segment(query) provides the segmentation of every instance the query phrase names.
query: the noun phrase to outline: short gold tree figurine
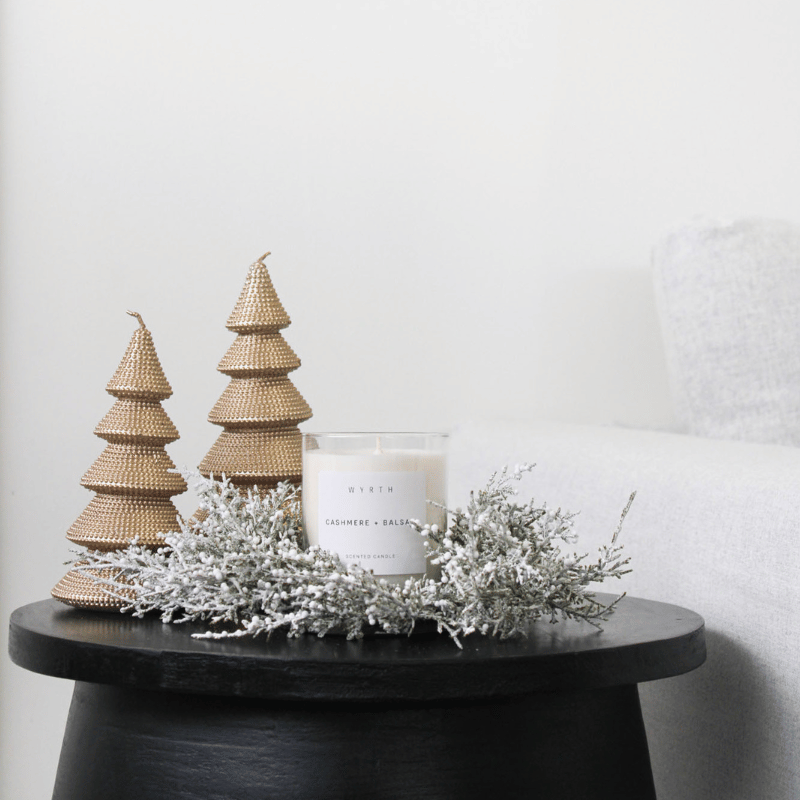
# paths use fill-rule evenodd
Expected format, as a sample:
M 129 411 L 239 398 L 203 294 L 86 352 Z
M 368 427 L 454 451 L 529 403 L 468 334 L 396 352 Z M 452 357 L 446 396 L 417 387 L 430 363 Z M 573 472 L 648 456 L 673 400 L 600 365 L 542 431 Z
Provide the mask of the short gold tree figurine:
M 243 290 L 226 324 L 227 328 L 238 335 L 218 366 L 218 370 L 232 379 L 209 414 L 208 420 L 224 429 L 199 466 L 199 470 L 205 477 L 226 478 L 243 490 L 254 487 L 263 492 L 275 487 L 281 481 L 300 483 L 302 475 L 302 456 L 301 435 L 298 425 L 312 416 L 311 409 L 287 376 L 300 366 L 300 361 L 279 332 L 290 325 L 290 319 L 277 296 L 264 262 L 267 253 L 251 265 Z
M 173 393 L 164 375 L 150 333 L 137 312 L 127 312 L 139 320 L 139 328 L 134 332 L 122 361 L 105 389 L 118 400 L 94 430 L 97 436 L 107 441 L 108 445 L 82 478 L 81 484 L 97 494 L 67 532 L 67 539 L 90 550 L 107 551 L 124 549 L 135 537 L 141 545 L 156 547 L 163 542 L 163 533 L 180 530 L 179 517 L 171 497 L 185 491 L 187 486 L 164 449 L 165 445 L 178 439 L 180 434 L 159 403 Z M 124 605 L 123 600 L 103 590 L 102 575 L 90 570 L 94 578 L 79 569 L 73 569 L 53 588 L 52 595 L 58 600 L 80 608 L 117 609 Z

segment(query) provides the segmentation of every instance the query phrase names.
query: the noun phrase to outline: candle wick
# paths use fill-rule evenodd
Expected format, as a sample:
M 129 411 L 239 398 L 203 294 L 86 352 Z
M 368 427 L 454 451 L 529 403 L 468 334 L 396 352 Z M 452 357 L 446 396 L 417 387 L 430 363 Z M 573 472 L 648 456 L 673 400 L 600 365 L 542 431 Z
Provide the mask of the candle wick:
M 381 445 L 381 437 L 377 435 L 376 440 L 376 450 L 374 451 L 374 455 L 379 455 L 383 453 L 383 451 Z
M 139 322 L 140 326 L 144 329 L 145 325 L 141 316 L 139 313 L 132 311 L 128 310 L 127 313 L 132 316 L 136 318 Z

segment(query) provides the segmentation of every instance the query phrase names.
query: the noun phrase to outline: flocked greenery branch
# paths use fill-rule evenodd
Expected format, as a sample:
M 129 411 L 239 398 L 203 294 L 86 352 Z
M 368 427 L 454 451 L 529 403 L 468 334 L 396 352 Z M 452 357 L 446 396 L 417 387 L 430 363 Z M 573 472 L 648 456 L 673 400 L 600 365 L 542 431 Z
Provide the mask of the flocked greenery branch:
M 616 540 L 634 495 L 629 500 L 611 540 L 591 562 L 586 555 L 563 555 L 559 542 L 574 543 L 573 514 L 536 505 L 515 503 L 513 483 L 532 467 L 526 465 L 494 474 L 485 489 L 471 495 L 466 510 L 452 510 L 449 530 L 416 523 L 416 530 L 426 538 L 430 559 L 442 569 L 440 579 L 412 579 L 395 586 L 356 565 L 345 565 L 335 554 L 317 547 L 304 547 L 299 491 L 286 482 L 262 497 L 252 492 L 244 496 L 226 481 L 217 482 L 192 475 L 207 519 L 166 535 L 164 547 L 152 550 L 135 543 L 120 552 L 80 552 L 75 567 L 103 584 L 105 591 L 126 601 L 125 611 L 140 616 L 156 610 L 165 622 L 204 621 L 210 629 L 199 635 L 212 638 L 269 634 L 283 628 L 289 635 L 343 633 L 350 638 L 362 637 L 367 626 L 390 634 L 411 633 L 418 622 L 428 619 L 460 645 L 459 638 L 477 632 L 508 638 L 525 633 L 533 621 L 543 617 L 555 622 L 559 617 L 583 619 L 599 627 L 618 601 L 607 605 L 597 600 L 588 585 L 630 572 Z

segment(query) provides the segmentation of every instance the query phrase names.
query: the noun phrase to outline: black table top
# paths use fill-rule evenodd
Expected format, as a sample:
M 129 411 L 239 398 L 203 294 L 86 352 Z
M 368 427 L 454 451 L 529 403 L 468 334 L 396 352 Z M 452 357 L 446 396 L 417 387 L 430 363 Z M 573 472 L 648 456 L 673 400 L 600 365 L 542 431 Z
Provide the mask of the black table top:
M 296 701 L 398 701 L 504 697 L 540 691 L 596 688 L 631 684 L 678 675 L 700 666 L 706 657 L 703 619 L 692 611 L 668 604 L 626 597 L 600 631 L 585 622 L 563 621 L 553 624 L 541 620 L 532 625 L 529 637 L 504 641 L 475 635 L 462 639 L 463 651 L 446 634 L 423 633 L 406 636 L 375 635 L 351 642 L 340 636 L 288 638 L 282 634 L 267 639 L 194 639 L 191 634 L 205 629 L 195 624 L 164 624 L 156 617 L 141 619 L 121 614 L 78 610 L 49 599 L 19 608 L 11 615 L 9 650 L 13 662 L 35 672 L 67 679 L 164 691 Z M 614 596 L 598 594 L 598 598 L 610 603 Z

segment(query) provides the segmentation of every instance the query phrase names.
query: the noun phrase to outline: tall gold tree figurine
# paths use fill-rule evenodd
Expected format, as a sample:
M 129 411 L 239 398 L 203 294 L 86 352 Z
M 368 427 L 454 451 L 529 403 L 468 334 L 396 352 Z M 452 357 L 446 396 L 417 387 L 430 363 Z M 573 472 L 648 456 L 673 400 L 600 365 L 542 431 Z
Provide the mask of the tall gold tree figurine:
M 67 539 L 90 550 L 105 551 L 124 549 L 136 536 L 141 545 L 156 547 L 163 542 L 163 533 L 179 530 L 178 512 L 170 498 L 186 490 L 187 486 L 164 449 L 165 445 L 178 439 L 180 434 L 161 406 L 161 401 L 171 396 L 172 390 L 162 370 L 150 333 L 137 312 L 127 312 L 140 321 L 121 363 L 105 389 L 118 400 L 94 430 L 95 434 L 109 443 L 81 480 L 81 484 L 97 494 L 67 532 Z M 78 570 L 72 570 L 52 589 L 52 596 L 61 601 L 80 608 L 119 609 L 124 603 L 103 590 L 102 583 Z M 100 578 L 107 577 L 95 570 L 88 570 Z
M 251 265 L 243 290 L 226 324 L 237 336 L 218 366 L 218 370 L 232 379 L 209 414 L 208 420 L 224 429 L 199 466 L 200 474 L 221 478 L 223 474 L 235 485 L 243 488 L 255 487 L 260 491 L 270 490 L 281 481 L 300 483 L 302 475 L 302 458 L 301 435 L 298 425 L 312 416 L 311 409 L 287 376 L 300 366 L 300 361 L 279 332 L 290 325 L 290 319 L 278 298 L 264 262 L 267 253 Z

